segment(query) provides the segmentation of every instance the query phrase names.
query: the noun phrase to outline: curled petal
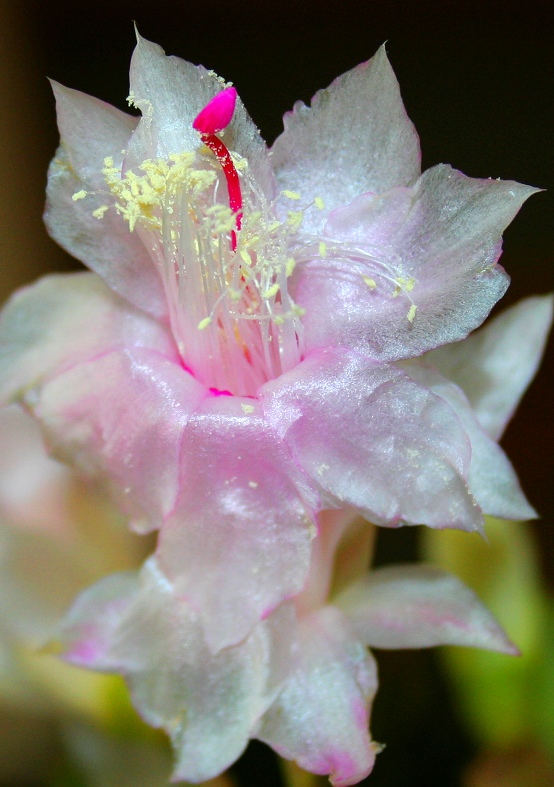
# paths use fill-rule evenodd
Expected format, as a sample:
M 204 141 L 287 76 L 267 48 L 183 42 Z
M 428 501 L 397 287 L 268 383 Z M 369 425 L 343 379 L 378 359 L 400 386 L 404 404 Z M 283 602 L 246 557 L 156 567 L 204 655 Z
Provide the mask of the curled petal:
M 471 646 L 517 656 L 518 651 L 491 614 L 472 591 L 455 577 L 434 566 L 407 564 L 376 569 L 364 579 L 353 584 L 336 599 L 335 603 L 347 616 L 360 640 L 373 647 L 388 649 L 430 647 L 443 644 Z
M 61 141 L 61 145 L 49 168 L 45 220 L 49 233 L 67 251 L 101 276 L 112 289 L 131 303 L 156 316 L 163 316 L 167 309 L 160 277 L 138 235 L 129 233 L 128 225 L 115 211 L 113 198 L 106 187 L 102 173 L 105 158 L 111 157 L 116 166 L 121 166 L 123 155 L 136 124 L 136 119 L 97 99 L 53 82 Z M 101 220 L 93 214 L 100 209 Z M 80 192 L 82 199 L 74 199 Z
M 311 541 L 315 533 L 309 506 L 297 491 L 304 481 L 263 417 L 256 400 L 222 396 L 208 398 L 187 424 L 183 437 L 181 493 L 176 508 L 162 529 L 157 557 L 164 571 L 174 582 L 178 591 L 197 610 L 205 628 L 207 642 L 214 651 L 242 640 L 256 621 L 265 616 L 281 602 L 302 590 L 309 566 Z
M 297 191 L 307 205 L 317 197 L 324 200 L 325 210 L 310 208 L 305 214 L 302 229 L 303 233 L 320 233 L 328 211 L 350 202 L 358 195 L 368 191 L 383 192 L 394 186 L 407 185 L 417 178 L 420 172 L 420 154 L 417 134 L 405 111 L 400 95 L 399 87 L 383 46 L 373 58 L 336 79 L 328 89 L 317 92 L 309 108 L 299 101 L 292 111 L 284 116 L 284 130 L 272 147 L 272 163 L 280 188 Z
M 438 348 L 427 355 L 427 360 L 446 376 L 462 388 L 471 404 L 480 423 L 494 440 L 500 439 L 524 392 L 537 371 L 552 322 L 553 296 L 528 297 L 506 310 L 492 320 L 479 331 L 462 342 Z
M 275 696 L 291 654 L 292 610 L 286 606 L 268 620 L 261 623 L 241 645 L 213 656 L 206 646 L 199 618 L 186 602 L 180 601 L 152 558 L 138 575 L 117 575 L 106 578 L 81 595 L 63 623 L 61 633 L 67 661 L 94 669 L 124 674 L 129 683 L 134 703 L 148 723 L 166 730 L 172 740 L 176 755 L 176 764 L 172 779 L 199 782 L 211 778 L 227 768 L 242 753 L 252 729 Z
M 145 346 L 172 359 L 176 359 L 176 350 L 172 338 L 163 326 L 131 307 L 107 288 L 99 277 L 87 273 L 48 276 L 15 294 L 4 309 L 0 318 L 0 400 L 6 402 L 22 396 L 25 392 L 49 378 L 79 363 L 118 348 L 131 348 Z
M 372 657 L 363 645 L 353 637 L 339 611 L 327 606 L 301 622 L 299 647 L 294 669 L 276 700 L 263 718 L 257 737 L 266 742 L 285 758 L 296 760 L 301 767 L 316 774 L 330 774 L 330 782 L 337 787 L 345 787 L 356 784 L 370 773 L 374 764 L 376 749 L 369 736 L 369 709 L 377 688 L 376 666 Z
M 327 507 L 350 506 L 378 525 L 394 526 L 404 523 L 477 530 L 482 526 L 482 516 L 465 484 L 470 461 L 470 443 L 454 412 L 444 401 L 410 379 L 396 367 L 372 363 L 362 356 L 337 349 L 313 353 L 293 371 L 264 386 L 260 392 L 267 418 L 282 434 L 298 463 L 320 489 Z
M 508 277 L 496 263 L 501 253 L 501 234 L 524 202 L 536 189 L 509 181 L 481 180 L 469 178 L 445 165 L 439 165 L 424 173 L 412 189 L 396 188 L 383 195 L 367 194 L 332 214 L 326 228 L 328 239 L 325 256 L 318 258 L 317 249 L 297 251 L 303 261 L 297 268 L 293 291 L 294 298 L 306 311 L 304 318 L 306 350 L 339 345 L 359 349 L 376 360 L 394 360 L 415 356 L 441 345 L 460 340 L 481 324 L 508 286 Z
M 155 352 L 140 347 L 127 351 L 115 351 L 74 366 L 45 384 L 36 402 L 31 402 L 35 414 L 44 427 L 50 446 L 56 456 L 77 466 L 87 473 L 108 480 L 120 506 L 131 518 L 133 527 L 141 533 L 159 527 L 175 505 L 179 486 L 179 466 L 183 429 L 191 413 L 205 395 L 205 389 L 181 367 Z

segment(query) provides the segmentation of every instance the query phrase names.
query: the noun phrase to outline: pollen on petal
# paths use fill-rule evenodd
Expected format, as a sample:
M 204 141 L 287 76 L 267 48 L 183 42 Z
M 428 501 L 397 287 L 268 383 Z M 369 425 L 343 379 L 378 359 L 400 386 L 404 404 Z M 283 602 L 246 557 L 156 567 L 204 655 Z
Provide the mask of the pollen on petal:
M 237 90 L 233 87 L 227 87 L 211 99 L 209 103 L 202 109 L 193 122 L 193 128 L 203 134 L 214 134 L 221 131 L 227 127 L 231 121 L 235 108 L 237 96 Z

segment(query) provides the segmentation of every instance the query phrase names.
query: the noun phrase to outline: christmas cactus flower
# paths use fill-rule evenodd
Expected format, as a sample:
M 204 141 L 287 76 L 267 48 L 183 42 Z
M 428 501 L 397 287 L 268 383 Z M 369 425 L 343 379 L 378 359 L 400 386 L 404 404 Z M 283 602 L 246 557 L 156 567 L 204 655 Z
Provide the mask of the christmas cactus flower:
M 534 189 L 511 181 L 471 179 L 443 164 L 421 174 L 417 134 L 407 117 L 384 49 L 316 95 L 310 108 L 300 104 L 285 118 L 285 130 L 269 151 L 232 87 L 205 69 L 165 55 L 160 48 L 140 37 L 132 60 L 130 102 L 142 112 L 139 120 L 82 93 L 54 84 L 62 144 L 50 168 L 46 222 L 53 237 L 94 272 L 46 278 L 16 295 L 4 310 L 0 330 L 0 393 L 4 402 L 21 400 L 40 422 L 54 455 L 105 481 L 137 532 L 161 529 L 155 563 L 176 595 L 200 622 L 210 653 L 259 637 L 271 640 L 271 612 L 304 589 L 321 511 L 347 509 L 381 526 L 420 525 L 480 531 L 484 513 L 520 519 L 534 516 L 506 457 L 480 424 L 467 397 L 436 370 L 412 359 L 464 338 L 482 323 L 509 283 L 499 264 L 502 232 Z
M 356 578 L 328 601 L 329 586 L 338 538 L 345 533 L 359 546 L 365 532 L 343 512 L 329 512 L 320 520 L 320 532 L 305 589 L 254 626 L 244 641 L 213 654 L 206 643 L 198 613 L 163 572 L 156 556 L 149 559 L 140 572 L 112 574 L 81 594 L 64 620 L 60 632 L 64 658 L 72 664 L 126 676 L 135 705 L 150 724 L 168 731 L 176 753 L 173 779 L 199 783 L 222 772 L 241 754 L 250 738 L 258 738 L 311 773 L 329 775 L 332 785 L 354 785 L 371 773 L 380 745 L 372 740 L 368 729 L 371 704 L 377 688 L 376 664 L 367 646 L 382 648 L 417 648 L 445 644 L 473 646 L 510 654 L 518 652 L 472 591 L 443 570 L 424 565 L 387 566 Z M 335 572 L 335 580 L 350 580 L 357 560 L 342 561 L 342 570 Z

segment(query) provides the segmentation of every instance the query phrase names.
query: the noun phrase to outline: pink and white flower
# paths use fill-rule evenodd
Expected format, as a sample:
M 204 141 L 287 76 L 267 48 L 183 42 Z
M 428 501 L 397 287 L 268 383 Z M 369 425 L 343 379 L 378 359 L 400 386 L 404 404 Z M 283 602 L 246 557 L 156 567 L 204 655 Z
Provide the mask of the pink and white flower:
M 425 524 L 435 528 L 482 529 L 483 512 L 516 519 L 533 516 L 507 459 L 481 425 L 461 389 L 411 359 L 464 338 L 481 324 L 509 282 L 499 264 L 502 232 L 534 189 L 509 181 L 471 179 L 443 164 L 420 175 L 419 146 L 384 50 L 316 95 L 310 109 L 300 104 L 285 119 L 285 130 L 269 152 L 233 89 L 212 73 L 165 54 L 158 46 L 140 38 L 132 60 L 130 101 L 143 112 L 139 120 L 82 93 L 54 84 L 62 144 L 50 168 L 46 220 L 51 236 L 95 272 L 48 277 L 16 295 L 4 310 L 0 331 L 0 391 L 3 401 L 21 400 L 41 423 L 52 452 L 87 473 L 107 479 L 119 505 L 139 532 L 161 528 L 156 561 L 178 596 L 197 615 L 211 653 L 247 640 L 283 601 L 299 594 L 305 585 L 320 511 L 349 509 L 382 526 Z

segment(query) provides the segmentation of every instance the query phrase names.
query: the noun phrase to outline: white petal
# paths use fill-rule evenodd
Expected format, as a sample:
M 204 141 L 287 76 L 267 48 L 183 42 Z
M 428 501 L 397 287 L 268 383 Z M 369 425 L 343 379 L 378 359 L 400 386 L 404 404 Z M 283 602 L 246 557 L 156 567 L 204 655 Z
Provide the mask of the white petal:
M 172 338 L 164 327 L 129 305 L 108 289 L 98 276 L 81 273 L 48 276 L 15 294 L 4 308 L 0 316 L 0 398 L 5 402 L 17 398 L 30 388 L 78 363 L 115 349 L 145 346 L 171 359 L 176 358 L 176 350 Z
M 269 619 L 259 624 L 248 639 L 235 648 L 225 650 L 214 657 L 208 650 L 198 618 L 186 602 L 178 600 L 171 585 L 160 571 L 155 561 L 151 559 L 146 564 L 140 575 L 118 575 L 107 578 L 82 594 L 67 617 L 62 628 L 62 640 L 66 647 L 65 658 L 72 663 L 125 675 L 130 685 L 134 703 L 149 724 L 166 729 L 172 740 L 176 754 L 175 780 L 204 781 L 222 772 L 242 753 L 253 727 L 275 696 L 290 657 L 294 625 L 292 609 L 285 606 Z
M 462 342 L 442 347 L 428 354 L 427 359 L 445 375 L 464 390 L 480 423 L 493 438 L 499 440 L 528 385 L 535 375 L 543 353 L 548 333 L 552 324 L 553 296 L 529 297 L 507 309 L 488 323 L 479 331 Z
M 371 646 L 386 649 L 430 647 L 443 644 L 472 646 L 514 655 L 518 654 L 517 648 L 509 641 L 499 625 L 473 592 L 455 577 L 438 568 L 421 564 L 388 566 L 374 570 L 364 579 L 359 581 L 343 592 L 334 602 L 348 617 L 357 635 L 362 641 Z
M 61 145 L 49 168 L 45 220 L 49 233 L 67 251 L 101 276 L 112 289 L 138 307 L 158 316 L 165 314 L 167 308 L 160 277 L 138 235 L 130 232 L 126 222 L 113 208 L 114 200 L 108 190 L 102 174 L 105 158 L 110 156 L 118 167 L 122 164 L 124 151 L 137 123 L 136 119 L 97 99 L 53 82 L 61 140 Z M 92 212 L 104 206 L 110 206 L 101 219 L 95 217 Z M 86 197 L 74 201 L 73 195 L 85 190 Z
M 305 205 L 319 197 L 325 202 L 325 211 L 312 208 L 305 214 L 301 232 L 317 233 L 321 230 L 328 212 L 334 208 L 351 202 L 358 195 L 368 191 L 381 193 L 394 186 L 406 185 L 416 179 L 420 171 L 420 158 L 418 137 L 404 110 L 397 81 L 382 46 L 373 58 L 338 78 L 325 90 L 316 93 L 310 109 L 300 102 L 284 118 L 285 129 L 272 147 L 273 165 L 280 188 L 299 192 Z
M 463 391 L 455 384 L 450 382 L 425 362 L 417 360 L 403 364 L 405 371 L 414 379 L 448 402 L 460 420 L 471 442 L 471 459 L 468 480 L 469 487 L 474 498 L 485 514 L 507 519 L 522 521 L 537 517 L 535 511 L 525 498 L 518 481 L 515 471 L 501 448 L 485 431 L 478 421 Z

